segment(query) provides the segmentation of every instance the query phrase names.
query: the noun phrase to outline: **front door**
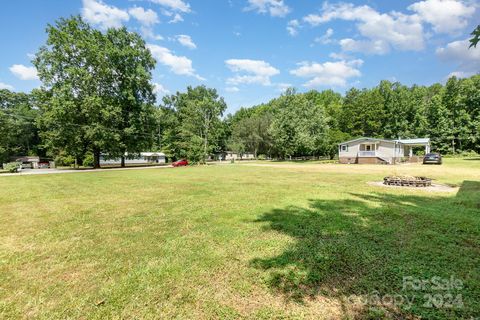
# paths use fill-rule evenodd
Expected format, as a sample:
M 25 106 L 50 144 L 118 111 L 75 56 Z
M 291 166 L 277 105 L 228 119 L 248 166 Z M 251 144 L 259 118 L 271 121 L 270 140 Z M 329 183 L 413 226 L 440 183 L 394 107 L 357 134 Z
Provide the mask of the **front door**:
M 373 144 L 363 144 L 360 146 L 360 150 L 363 151 L 373 151 L 375 149 Z

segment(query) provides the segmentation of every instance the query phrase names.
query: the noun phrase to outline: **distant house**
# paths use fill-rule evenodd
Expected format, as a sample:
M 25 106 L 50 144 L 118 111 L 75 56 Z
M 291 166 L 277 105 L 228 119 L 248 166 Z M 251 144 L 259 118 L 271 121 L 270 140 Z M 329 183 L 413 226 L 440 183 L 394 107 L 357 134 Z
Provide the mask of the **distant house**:
M 23 156 L 18 158 L 17 159 L 16 157 L 14 161 L 20 163 L 21 163 L 23 168 L 30 168 L 35 169 L 39 168 L 40 158 L 41 157 L 35 156 Z
M 417 160 L 413 153 L 413 147 L 423 147 L 426 153 L 430 152 L 430 138 L 404 139 L 392 140 L 364 137 L 363 137 L 352 140 L 343 142 L 339 144 L 339 162 L 346 164 L 354 163 L 357 164 L 394 164 L 407 159 L 413 159 Z
M 147 164 L 151 163 L 164 164 L 166 160 L 165 154 L 160 152 L 142 152 L 139 154 L 133 154 L 129 155 L 127 152 L 125 155 L 125 164 Z M 117 165 L 121 164 L 121 158 L 110 158 L 105 154 L 100 155 L 100 165 Z
M 251 160 L 255 159 L 255 155 L 252 153 L 247 153 L 249 152 L 243 153 L 238 153 L 231 151 L 227 151 L 220 153 L 216 154 L 216 158 L 223 161 L 236 160 Z

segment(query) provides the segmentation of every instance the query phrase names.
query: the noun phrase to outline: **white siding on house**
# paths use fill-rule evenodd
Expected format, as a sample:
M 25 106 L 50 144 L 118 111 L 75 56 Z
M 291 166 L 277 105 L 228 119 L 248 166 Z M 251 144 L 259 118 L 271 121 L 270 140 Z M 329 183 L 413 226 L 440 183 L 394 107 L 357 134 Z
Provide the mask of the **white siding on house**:
M 375 163 L 374 158 L 383 160 L 389 163 L 395 163 L 399 161 L 403 158 L 411 156 L 407 153 L 414 147 L 424 146 L 427 153 L 430 149 L 430 139 L 426 138 L 401 140 L 388 140 L 364 137 L 339 144 L 339 157 L 341 163 Z
M 128 164 L 140 164 L 157 163 L 162 164 L 166 163 L 166 159 L 164 154 L 160 153 L 144 152 L 139 155 L 129 159 L 128 154 L 126 154 L 125 163 Z M 111 159 L 104 155 L 101 155 L 100 160 L 100 165 L 112 165 L 121 164 L 121 159 L 117 158 Z
M 377 150 L 378 154 L 382 156 L 390 159 L 394 157 L 395 151 L 395 144 L 394 142 L 390 142 L 380 141 L 377 146 L 378 148 Z
M 339 155 L 341 157 L 356 157 L 358 153 L 361 141 L 354 141 L 356 142 L 345 143 L 347 144 L 342 144 L 338 147 L 340 148 Z M 343 145 L 347 146 L 347 151 L 342 151 L 342 146 L 345 146 Z
M 241 155 L 234 152 L 226 152 L 224 158 L 224 160 L 241 160 L 251 160 L 255 158 L 253 153 L 244 153 Z
M 347 142 L 339 145 L 339 157 L 346 159 L 350 162 L 349 158 L 355 159 L 360 156 L 361 157 L 373 157 L 381 159 L 390 163 L 392 163 L 394 158 L 399 158 L 403 156 L 403 148 L 400 143 L 395 144 L 395 141 L 378 140 L 366 138 Z M 370 151 L 365 147 L 370 144 Z M 344 146 L 346 146 L 346 151 Z

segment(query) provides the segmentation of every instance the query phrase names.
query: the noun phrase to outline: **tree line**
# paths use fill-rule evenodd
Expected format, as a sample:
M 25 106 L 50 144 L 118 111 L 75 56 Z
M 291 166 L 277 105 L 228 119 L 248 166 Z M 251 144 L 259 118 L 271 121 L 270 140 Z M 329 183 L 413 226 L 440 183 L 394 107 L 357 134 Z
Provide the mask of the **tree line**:
M 398 82 L 382 81 L 374 88 L 366 89 L 352 88 L 342 95 L 331 90 L 298 93 L 293 88 L 267 103 L 249 108 L 242 108 L 233 114 L 224 115 L 228 105 L 215 89 L 203 86 L 189 87 L 184 92 L 168 95 L 157 103 L 152 82 L 152 72 L 156 63 L 142 38 L 137 34 L 124 28 L 112 28 L 102 32 L 85 23 L 78 15 L 47 26 L 47 43 L 39 49 L 33 61 L 43 86 L 28 94 L 0 90 L 0 163 L 7 162 L 16 155 L 37 155 L 54 158 L 60 163 L 99 166 L 101 155 L 121 158 L 124 166 L 125 154 L 137 154 L 142 151 L 163 151 L 170 160 L 186 158 L 193 162 L 201 162 L 228 150 L 241 154 L 252 153 L 255 157 L 286 158 L 297 156 L 336 156 L 338 142 L 360 136 L 391 138 L 431 137 L 433 150 L 443 153 L 455 153 L 467 151 L 480 152 L 480 75 L 462 79 L 451 77 L 446 83 L 427 86 L 405 86 Z
M 404 138 L 427 137 L 431 138 L 433 150 L 443 153 L 457 153 L 467 151 L 480 152 L 480 74 L 469 78 L 459 79 L 452 77 L 444 85 L 436 84 L 429 86 L 405 86 L 398 82 L 382 81 L 376 87 L 369 89 L 350 88 L 343 96 L 330 90 L 320 91 L 313 90 L 305 93 L 298 93 L 290 89 L 283 95 L 265 104 L 242 110 L 227 118 L 231 129 L 231 134 L 228 145 L 232 149 L 238 152 L 248 152 L 282 158 L 305 155 L 334 157 L 337 152 L 337 144 L 348 139 L 363 136 L 393 139 Z

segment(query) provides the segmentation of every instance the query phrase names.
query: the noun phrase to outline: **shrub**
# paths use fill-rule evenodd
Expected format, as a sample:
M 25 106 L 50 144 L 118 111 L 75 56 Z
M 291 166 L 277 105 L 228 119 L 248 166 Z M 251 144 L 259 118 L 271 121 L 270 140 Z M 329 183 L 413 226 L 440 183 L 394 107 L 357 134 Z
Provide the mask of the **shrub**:
M 480 155 L 474 151 L 470 151 L 472 150 L 468 151 L 464 151 L 459 154 L 463 157 L 477 157 Z
M 21 164 L 17 162 L 11 162 L 3 165 L 4 169 L 11 173 L 16 173 L 20 167 Z
M 94 159 L 93 154 L 89 153 L 88 152 L 83 160 L 83 166 L 86 167 L 93 167 L 94 165 Z
M 70 166 L 75 163 L 75 160 L 73 156 L 60 153 L 54 160 L 57 166 Z
M 466 158 L 477 157 L 480 155 L 474 151 L 461 151 L 463 152 L 452 154 L 447 154 L 443 155 L 443 157 L 448 158 Z

